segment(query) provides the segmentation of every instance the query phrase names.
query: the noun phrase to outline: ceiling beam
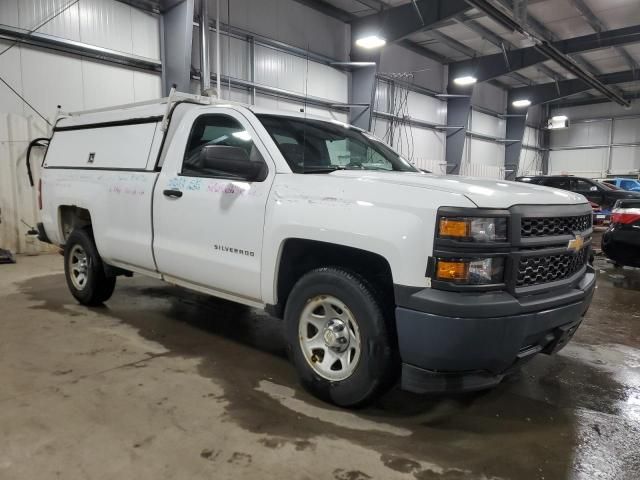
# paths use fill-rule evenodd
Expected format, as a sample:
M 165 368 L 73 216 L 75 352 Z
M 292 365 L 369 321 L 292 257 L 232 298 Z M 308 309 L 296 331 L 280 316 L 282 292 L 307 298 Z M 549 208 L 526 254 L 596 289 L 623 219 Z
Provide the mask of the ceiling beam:
M 389 8 L 374 14 L 352 20 L 352 35 L 355 39 L 362 35 L 377 34 L 384 37 L 388 43 L 396 42 L 413 33 L 431 28 L 438 24 L 470 9 L 470 5 L 464 0 L 416 0 L 416 1 Z
M 296 2 L 306 6 L 326 15 L 333 18 L 340 20 L 344 22 L 349 22 L 353 20 L 356 16 L 329 3 L 323 0 L 295 0 Z
M 517 48 L 509 41 L 499 36 L 478 22 L 469 18 L 465 13 L 455 16 L 455 20 L 465 27 L 481 36 L 484 39 L 498 48 L 505 50 L 512 50 Z M 542 73 L 552 80 L 557 81 L 564 80 L 563 76 L 545 65 L 538 65 L 536 68 Z M 504 52 L 498 55 L 504 56 Z M 530 81 L 525 83 L 530 85 Z
M 534 47 L 529 47 L 507 51 L 507 62 L 503 53 L 488 55 L 471 60 L 467 60 L 450 64 L 449 68 L 457 72 L 474 71 L 478 81 L 486 81 L 506 74 L 512 71 L 522 69 L 549 60 L 546 56 Z M 557 50 L 565 54 L 588 51 L 625 44 L 640 42 L 640 25 L 602 32 L 598 34 L 591 34 L 551 43 Z
M 558 82 L 553 82 L 527 87 L 513 89 L 509 91 L 509 105 L 513 100 L 524 99 L 528 99 L 535 105 L 552 102 L 580 93 L 585 92 L 594 88 L 580 79 L 572 79 Z M 597 75 L 598 81 L 606 85 L 613 85 L 640 80 L 640 71 L 633 70 Z
M 573 74 L 585 83 L 621 105 L 628 106 L 629 102 L 623 99 L 621 95 L 611 89 L 601 82 L 593 75 L 577 64 L 577 63 L 554 47 L 552 43 L 546 40 L 537 37 L 513 19 L 512 15 L 502 11 L 487 0 L 467 0 L 467 2 L 490 16 L 493 20 L 510 29 L 532 38 L 536 43 L 534 48 Z
M 610 99 L 603 96 L 598 96 L 596 97 L 587 98 L 581 99 L 566 99 L 550 105 L 554 109 L 597 104 L 610 102 Z M 624 98 L 629 101 L 640 100 L 640 92 L 636 93 L 628 93 L 624 94 Z
M 580 13 L 594 30 L 598 34 L 608 30 L 604 23 L 589 7 L 583 0 L 570 0 L 575 9 Z M 628 51 L 621 46 L 615 46 L 614 48 L 618 54 L 622 57 L 627 64 L 629 68 L 634 69 L 638 68 L 638 65 L 634 58 L 628 53 Z
M 528 26 L 540 37 L 544 40 L 551 42 L 558 40 L 557 35 L 550 30 L 537 19 L 533 15 L 527 14 L 526 20 L 526 24 L 521 24 L 526 27 Z M 593 74 L 599 73 L 599 70 L 585 58 L 581 55 L 575 54 L 570 56 L 584 68 Z M 512 11 L 514 7 L 514 0 L 498 0 L 499 4 L 500 4 L 509 11 Z

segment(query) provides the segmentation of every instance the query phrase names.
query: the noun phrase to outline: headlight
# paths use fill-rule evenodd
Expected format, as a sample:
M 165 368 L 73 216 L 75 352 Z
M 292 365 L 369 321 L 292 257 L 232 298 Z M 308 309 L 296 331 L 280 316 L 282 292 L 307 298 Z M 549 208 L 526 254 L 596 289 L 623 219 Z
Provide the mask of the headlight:
M 488 259 L 470 260 L 458 260 L 438 259 L 436 267 L 436 279 L 441 281 L 452 282 L 458 284 L 475 285 L 503 283 L 504 277 L 504 258 L 486 258 Z
M 438 230 L 438 237 L 443 238 L 474 242 L 498 242 L 507 240 L 507 218 L 465 217 L 441 217 L 439 221 Z

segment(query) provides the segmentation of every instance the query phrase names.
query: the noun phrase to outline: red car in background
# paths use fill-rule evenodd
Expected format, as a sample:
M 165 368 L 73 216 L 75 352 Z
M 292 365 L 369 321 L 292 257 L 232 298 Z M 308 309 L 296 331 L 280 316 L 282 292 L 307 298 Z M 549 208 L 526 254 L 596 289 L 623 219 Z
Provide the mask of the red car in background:
M 640 267 L 640 201 L 636 200 L 619 200 L 614 207 L 611 218 L 611 223 L 608 229 L 604 234 L 602 240 L 602 248 L 605 255 L 618 264 L 623 266 Z

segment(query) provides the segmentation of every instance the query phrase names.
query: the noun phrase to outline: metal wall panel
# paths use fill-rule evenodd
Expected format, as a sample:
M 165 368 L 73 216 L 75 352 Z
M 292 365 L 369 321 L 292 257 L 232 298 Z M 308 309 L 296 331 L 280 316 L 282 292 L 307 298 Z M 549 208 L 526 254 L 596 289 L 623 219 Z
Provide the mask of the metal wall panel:
M 37 32 L 78 41 L 81 40 L 79 22 L 79 5 L 83 2 L 80 2 L 62 11 L 66 6 L 71 2 L 67 0 L 31 0 L 27 1 L 21 0 L 18 3 L 18 12 L 19 24 L 14 26 L 28 30 L 32 30 L 60 12 L 62 12 L 45 25 L 38 30 Z
M 18 47 L 13 47 L 12 49 L 4 53 L 0 62 L 0 74 L 4 79 L 8 83 L 21 94 L 23 94 L 20 50 Z M 24 114 L 23 102 L 12 92 L 4 85 L 0 83 L 0 112 L 9 113 Z M 0 41 L 0 52 L 11 44 L 5 41 Z
M 610 127 L 611 122 L 607 120 L 605 121 L 597 121 L 586 123 L 574 123 L 567 129 L 552 130 L 551 135 L 551 147 L 575 146 L 588 145 L 601 145 L 609 143 Z
M 150 13 L 139 10 L 135 8 L 131 8 L 132 42 L 132 53 L 140 56 L 160 60 L 160 21 L 158 16 Z
M 505 146 L 494 142 L 481 140 L 477 138 L 471 138 L 470 141 L 469 161 L 466 163 L 480 164 L 503 168 L 505 159 Z M 467 142 L 469 142 L 469 138 L 467 138 Z
M 58 104 L 65 110 L 70 111 L 80 110 L 84 108 L 84 85 L 82 67 L 82 61 L 79 57 L 64 55 L 49 51 L 30 48 L 22 46 L 17 47 L 21 52 L 21 63 L 14 68 L 21 69 L 22 91 L 25 98 L 46 117 L 53 118 Z M 25 107 L 25 115 L 31 115 L 34 113 Z M 110 88 L 118 88 L 115 84 Z
M 608 148 L 596 148 L 596 149 L 551 151 L 549 159 L 549 174 L 564 174 L 569 173 L 580 176 L 585 176 L 593 178 L 600 178 L 606 176 L 606 172 L 608 161 Z
M 471 126 L 470 128 L 472 132 L 493 136 L 493 137 L 504 138 L 506 133 L 506 120 L 474 110 L 471 112 Z
M 613 136 L 613 143 L 636 143 L 640 142 L 640 118 L 619 118 L 615 120 Z
M 100 108 L 115 105 L 133 102 L 135 100 L 134 89 L 133 71 L 110 65 L 94 62 L 82 61 L 82 76 L 84 96 L 83 97 L 83 108 L 87 109 Z M 119 88 L 113 88 L 116 84 Z
M 298 93 L 322 98 L 338 102 L 347 102 L 348 96 L 348 74 L 332 67 L 263 46 L 255 46 L 256 62 L 255 79 L 256 83 L 267 85 Z
M 80 32 L 81 40 L 86 43 L 129 53 L 133 52 L 131 7 L 123 3 L 112 0 L 83 0 L 79 2 L 80 8 Z
M 290 0 L 234 0 L 230 3 L 232 12 L 229 18 L 227 7 L 228 2 L 220 1 L 220 13 L 221 21 L 254 33 L 268 37 L 339 60 L 346 60 L 350 49 L 349 27 L 344 22 L 328 16 L 301 4 Z M 211 17 L 215 17 L 216 5 L 216 0 L 209 0 L 209 10 Z
M 414 92 L 409 92 L 407 102 L 407 107 L 409 115 L 414 118 L 442 125 L 446 123 L 446 102 L 436 98 Z
M 18 0 L 2 0 L 0 3 L 0 23 L 6 25 L 16 27 L 20 27 L 19 20 L 19 15 Z
M 444 154 L 446 139 L 444 133 L 429 129 L 414 126 L 410 128 L 406 126 L 396 130 L 392 147 L 415 166 L 421 168 L 437 173 L 444 173 Z M 387 134 L 389 126 L 389 121 L 381 118 L 375 118 L 373 124 L 373 132 L 375 136 L 388 143 L 388 138 Z
M 0 0 L 0 24 L 31 30 L 46 22 L 37 32 L 151 58 L 160 59 L 159 36 L 160 20 L 159 16 L 136 9 L 116 0 L 82 0 L 70 6 L 71 0 Z
M 613 175 L 630 175 L 628 174 L 637 175 L 640 171 L 640 147 L 613 147 L 611 154 L 611 163 L 610 174 Z

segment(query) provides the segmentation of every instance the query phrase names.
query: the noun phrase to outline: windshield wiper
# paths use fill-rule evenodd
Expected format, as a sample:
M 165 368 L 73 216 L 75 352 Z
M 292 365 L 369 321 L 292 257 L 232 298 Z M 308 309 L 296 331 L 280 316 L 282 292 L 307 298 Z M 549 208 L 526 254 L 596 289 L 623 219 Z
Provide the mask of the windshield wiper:
M 317 166 L 303 167 L 302 173 L 330 173 L 339 170 L 345 170 L 345 167 L 340 165 L 331 165 L 329 166 Z

